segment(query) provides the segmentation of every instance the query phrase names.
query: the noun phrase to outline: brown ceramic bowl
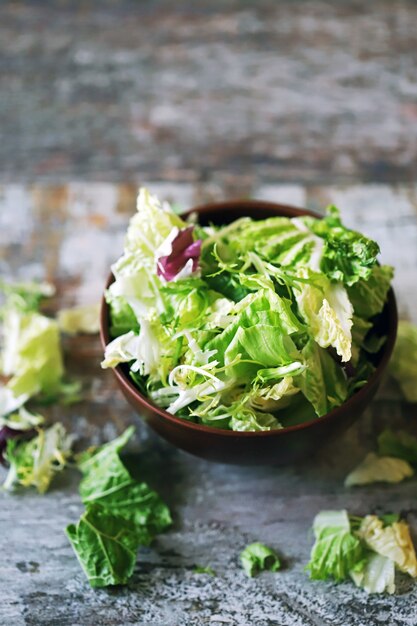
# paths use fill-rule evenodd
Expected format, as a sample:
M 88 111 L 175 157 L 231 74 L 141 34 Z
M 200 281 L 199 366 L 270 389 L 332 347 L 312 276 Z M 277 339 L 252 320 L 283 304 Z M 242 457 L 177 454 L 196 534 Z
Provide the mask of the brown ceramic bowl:
M 378 326 L 387 336 L 387 341 L 375 359 L 376 370 L 365 385 L 342 405 L 323 416 L 304 423 L 277 430 L 262 432 L 234 432 L 192 423 L 172 415 L 155 405 L 151 400 L 140 393 L 131 380 L 125 366 L 118 366 L 113 370 L 119 386 L 129 403 L 154 431 L 173 445 L 197 456 L 213 461 L 244 465 L 273 464 L 284 465 L 310 455 L 328 440 L 341 434 L 359 417 L 375 395 L 391 355 L 396 338 L 397 322 L 397 310 L 394 294 L 391 289 L 384 309 L 378 320 Z M 306 215 L 319 216 L 310 211 L 285 205 L 253 200 L 237 200 L 226 202 L 209 204 L 192 209 L 198 216 L 200 224 L 226 224 L 242 216 L 248 216 L 255 219 L 262 219 L 277 215 L 292 217 Z M 109 309 L 103 297 L 101 312 L 101 339 L 104 348 L 109 342 Z M 113 282 L 113 275 L 109 276 L 107 286 Z

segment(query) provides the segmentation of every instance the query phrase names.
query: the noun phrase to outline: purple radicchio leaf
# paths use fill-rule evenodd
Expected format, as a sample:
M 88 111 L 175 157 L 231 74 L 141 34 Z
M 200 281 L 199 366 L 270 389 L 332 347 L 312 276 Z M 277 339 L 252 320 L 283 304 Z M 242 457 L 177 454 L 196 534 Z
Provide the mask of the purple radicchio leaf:
M 174 228 L 168 237 L 159 248 L 160 255 L 157 258 L 157 275 L 168 282 L 178 278 L 187 277 L 196 272 L 199 266 L 202 240 L 193 241 L 193 232 L 194 226 L 190 226 L 183 229 Z
M 8 426 L 2 426 L 0 429 L 0 463 L 5 466 L 5 461 L 4 454 L 6 450 L 7 446 L 7 442 L 12 439 L 19 438 L 26 440 L 31 438 L 36 435 L 36 429 L 24 430 L 20 430 L 11 428 Z

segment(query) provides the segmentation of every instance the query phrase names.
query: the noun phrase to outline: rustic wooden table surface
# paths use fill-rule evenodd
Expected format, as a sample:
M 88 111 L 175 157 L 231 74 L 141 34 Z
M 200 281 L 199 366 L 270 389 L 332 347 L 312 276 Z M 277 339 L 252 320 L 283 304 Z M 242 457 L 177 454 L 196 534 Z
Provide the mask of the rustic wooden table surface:
M 310 583 L 304 571 L 312 541 L 310 526 L 314 515 L 322 509 L 346 507 L 354 513 L 402 511 L 417 532 L 416 478 L 395 486 L 371 486 L 350 491 L 343 487 L 344 476 L 375 444 L 377 432 L 389 425 L 404 427 L 417 434 L 417 411 L 402 401 L 395 386 L 387 382 L 368 411 L 344 437 L 301 464 L 282 469 L 271 467 L 244 468 L 211 464 L 178 451 L 149 432 L 134 415 L 115 386 L 111 372 L 100 370 L 101 349 L 98 338 L 82 336 L 65 341 L 66 360 L 69 373 L 82 379 L 86 393 L 85 401 L 70 408 L 53 407 L 50 418 L 62 420 L 78 436 L 80 445 L 111 439 L 131 422 L 138 424 L 132 462 L 142 464 L 141 474 L 162 493 L 173 510 L 174 526 L 149 549 L 141 551 L 134 577 L 125 589 L 91 591 L 63 531 L 67 523 L 77 519 L 82 509 L 77 492 L 78 475 L 74 472 L 58 478 L 52 491 L 43 497 L 30 492 L 19 495 L 2 495 L 0 510 L 0 572 L 1 576 L 0 601 L 2 624 L 13 626 L 51 625 L 58 626 L 231 624 L 235 625 L 342 626 L 415 626 L 417 622 L 417 585 L 402 579 L 397 596 L 371 596 L 349 584 Z M 109 266 L 119 253 L 127 221 L 134 209 L 135 187 L 94 183 L 77 183 L 53 187 L 6 185 L 0 191 L 0 272 L 16 278 L 48 278 L 59 287 L 53 307 L 95 301 L 100 295 Z M 417 319 L 415 283 L 417 274 L 417 188 L 403 186 L 365 185 L 338 187 L 268 186 L 252 190 L 254 196 L 316 208 L 332 201 L 340 206 L 347 223 L 360 228 L 381 243 L 382 259 L 397 266 L 395 284 L 402 316 Z M 265 573 L 254 580 L 247 580 L 238 562 L 239 552 L 248 542 L 260 540 L 276 548 L 284 556 L 285 568 L 278 574 Z M 188 208 L 209 193 L 190 184 L 176 185 L 150 182 L 151 190 Z M 210 565 L 217 573 L 216 577 L 192 573 L 195 565 Z
M 58 285 L 52 308 L 98 300 L 111 262 L 118 256 L 139 183 L 187 208 L 204 200 L 251 196 L 322 209 L 329 201 L 339 205 L 347 222 L 380 241 L 383 261 L 396 266 L 395 284 L 401 316 L 417 321 L 417 189 L 415 182 L 417 152 L 416 3 L 412 0 L 374 2 L 301 0 L 203 0 L 99 2 L 45 0 L 41 3 L 14 1 L 0 4 L 0 275 L 16 279 L 48 279 Z M 79 446 L 110 440 L 130 423 L 138 424 L 131 460 L 141 466 L 140 472 L 165 498 L 173 510 L 174 526 L 149 549 L 141 550 L 133 579 L 125 589 L 91 591 L 62 529 L 83 510 L 77 493 L 78 475 L 71 471 L 60 477 L 49 494 L 0 495 L 0 624 L 6 626 L 212 626 L 417 626 L 417 585 L 402 578 L 396 596 L 368 596 L 350 584 L 311 583 L 303 570 L 313 540 L 308 527 L 320 509 L 345 507 L 355 513 L 403 511 L 417 536 L 417 479 L 394 486 L 374 486 L 348 491 L 342 486 L 345 475 L 375 444 L 377 433 L 386 426 L 403 427 L 417 434 L 417 410 L 402 400 L 395 385 L 387 380 L 370 409 L 344 437 L 301 464 L 286 468 L 243 468 L 210 464 L 173 449 L 148 431 L 131 411 L 115 387 L 111 373 L 100 371 L 101 348 L 97 337 L 79 337 L 64 340 L 68 372 L 84 381 L 85 401 L 70 408 L 52 407 L 48 417 L 62 421 L 77 435 Z M 255 539 L 272 545 L 284 556 L 285 568 L 277 574 L 266 573 L 251 581 L 244 576 L 237 557 L 242 547 Z M 193 574 L 194 565 L 211 565 L 217 577 Z

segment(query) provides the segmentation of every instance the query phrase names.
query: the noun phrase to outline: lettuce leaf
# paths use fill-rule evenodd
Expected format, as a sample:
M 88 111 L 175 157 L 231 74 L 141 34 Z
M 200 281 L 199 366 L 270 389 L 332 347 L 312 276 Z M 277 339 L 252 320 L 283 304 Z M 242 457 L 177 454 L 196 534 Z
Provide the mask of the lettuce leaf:
M 358 535 L 366 544 L 371 550 L 384 557 L 391 559 L 402 572 L 409 574 L 413 578 L 417 578 L 417 560 L 408 525 L 403 521 L 395 522 L 385 527 L 383 521 L 374 515 L 368 515 L 363 520 L 358 531 Z
M 395 593 L 395 563 L 390 559 L 377 554 L 371 554 L 363 570 L 358 572 L 353 571 L 349 574 L 357 586 L 362 588 L 369 593 L 387 593 L 391 594 Z
M 22 441 L 18 439 L 8 439 L 5 457 L 10 467 L 3 486 L 6 490 L 10 490 L 19 485 L 26 487 L 35 487 L 41 495 L 47 491 L 56 473 L 64 469 L 70 456 L 73 437 L 67 434 L 64 427 L 60 422 L 46 429 L 40 429 L 36 437 L 28 441 Z
M 339 209 L 331 205 L 327 210 L 327 215 L 324 219 L 318 220 L 307 217 L 301 219 L 306 226 L 316 235 L 324 239 L 324 247 L 321 265 L 321 269 L 331 280 L 340 281 L 349 286 L 353 285 L 361 279 L 368 279 L 376 262 L 380 250 L 376 242 L 357 232 L 344 227 L 341 221 Z
M 125 520 L 109 513 L 98 506 L 89 506 L 76 524 L 72 524 L 67 527 L 66 532 L 82 568 L 92 587 L 97 588 L 111 585 L 126 584 L 133 573 L 136 562 L 136 556 L 139 545 L 134 527 Z
M 23 395 L 30 397 L 40 393 L 50 396 L 58 394 L 64 370 L 63 366 L 58 325 L 55 321 L 35 312 L 22 313 L 14 309 L 8 309 L 3 320 L 3 352 L 1 358 L 1 371 L 6 376 L 13 376 L 7 385 L 16 398 Z
M 142 546 L 150 543 L 155 535 L 171 524 L 171 518 L 168 507 L 164 504 L 156 492 L 150 489 L 146 483 L 139 483 L 132 478 L 118 455 L 133 433 L 133 428 L 128 428 L 124 434 L 112 442 L 103 446 L 89 458 L 80 463 L 79 467 L 84 476 L 80 484 L 80 494 L 84 505 L 97 504 L 110 514 L 130 521 L 138 536 L 138 540 Z
M 351 333 L 353 310 L 345 289 L 341 283 L 331 283 L 323 276 L 301 268 L 298 273 L 299 277 L 306 281 L 295 290 L 295 297 L 301 314 L 309 326 L 310 333 L 317 343 L 323 348 L 331 346 L 335 348 L 342 361 L 349 361 L 351 357 L 352 334 Z
M 68 334 L 73 335 L 78 333 L 95 334 L 99 332 L 100 328 L 99 314 L 100 312 L 100 305 L 98 302 L 97 304 L 87 305 L 65 309 L 61 309 L 58 313 L 57 320 L 60 330 Z
M 394 270 L 391 266 L 385 265 L 375 265 L 367 278 L 359 280 L 353 285 L 347 288 L 348 295 L 353 307 L 356 316 L 368 320 L 382 311 L 387 298 L 387 295 L 393 278 Z
M 345 480 L 345 486 L 350 487 L 360 485 L 364 485 L 376 482 L 397 483 L 413 475 L 414 471 L 407 461 L 401 459 L 388 456 L 379 456 L 374 453 L 369 453 L 361 463 L 349 473 Z
M 323 511 L 316 516 L 313 525 L 315 540 L 311 553 L 309 562 L 306 568 L 310 573 L 310 578 L 316 580 L 325 580 L 332 578 L 337 582 L 345 580 L 349 577 L 351 572 L 362 571 L 366 563 L 366 553 L 360 541 L 352 532 L 348 514 L 344 509 L 340 511 Z
M 391 456 L 408 462 L 414 465 L 417 465 L 417 437 L 411 435 L 403 431 L 397 431 L 395 432 L 389 429 L 385 429 L 378 437 L 378 451 L 381 456 Z
M 313 406 L 316 413 L 319 417 L 325 414 L 334 408 L 341 405 L 347 397 L 348 393 L 347 383 L 343 371 L 329 354 L 314 341 L 310 339 L 301 352 L 306 368 L 299 376 L 295 377 L 295 385 L 300 388 L 302 392 L 307 399 Z
M 256 542 L 249 545 L 241 552 L 240 557 L 243 568 L 248 577 L 254 577 L 260 572 L 266 570 L 274 572 L 278 571 L 282 565 L 275 551 L 259 542 Z
M 55 294 L 55 287 L 49 283 L 45 282 L 20 282 L 8 283 L 0 278 L 0 292 L 4 293 L 6 299 L 6 303 L 0 310 L 0 319 L 4 315 L 7 310 L 13 309 L 22 313 L 38 311 L 43 300 Z
M 65 531 L 92 587 L 100 587 L 126 583 L 132 574 L 135 566 L 137 549 L 142 545 L 148 545 L 157 533 L 163 531 L 172 522 L 169 510 L 157 494 L 145 482 L 139 483 L 133 479 L 120 458 L 120 453 L 135 431 L 131 426 L 120 436 L 111 442 L 84 454 L 79 458 L 78 465 L 84 476 L 80 484 L 80 494 L 86 509 L 77 524 L 70 524 Z
M 417 327 L 411 323 L 406 321 L 400 321 L 398 326 L 397 339 L 396 343 L 390 364 L 390 373 L 399 384 L 403 394 L 408 402 L 417 402 Z

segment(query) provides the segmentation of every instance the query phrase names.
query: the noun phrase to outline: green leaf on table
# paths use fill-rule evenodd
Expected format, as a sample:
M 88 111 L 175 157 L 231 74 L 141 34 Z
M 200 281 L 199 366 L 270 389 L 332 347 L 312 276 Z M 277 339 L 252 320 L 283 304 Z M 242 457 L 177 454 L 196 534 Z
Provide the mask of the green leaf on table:
M 64 427 L 61 423 L 57 423 L 47 429 L 40 429 L 36 437 L 28 441 L 21 441 L 17 439 L 8 440 L 5 457 L 9 464 L 9 470 L 3 486 L 7 491 L 19 485 L 26 487 L 35 487 L 39 493 L 46 493 L 56 473 L 64 469 L 71 454 L 72 436 L 67 434 Z
M 43 300 L 55 294 L 55 288 L 52 284 L 44 282 L 16 282 L 10 283 L 0 279 L 0 292 L 4 293 L 6 300 L 5 304 L 0 309 L 0 319 L 4 315 L 7 310 L 13 309 L 22 312 L 38 311 Z
M 255 542 L 247 546 L 241 553 L 240 557 L 243 568 L 248 577 L 252 577 L 262 571 L 267 570 L 274 572 L 278 571 L 282 565 L 275 551 L 259 542 Z
M 85 476 L 80 483 L 80 494 L 84 505 L 95 504 L 99 505 L 110 514 L 118 516 L 130 521 L 137 534 L 139 543 L 143 545 L 149 544 L 157 533 L 162 531 L 171 524 L 172 520 L 168 508 L 156 492 L 143 482 L 139 483 L 132 478 L 120 458 L 119 453 L 135 430 L 131 426 L 125 433 L 115 440 L 105 445 L 78 466 Z
M 384 524 L 384 520 L 374 515 L 369 515 L 364 517 L 357 532 L 358 536 L 363 540 L 367 547 L 382 556 L 391 559 L 402 572 L 409 574 L 412 578 L 417 578 L 417 560 L 414 546 L 411 537 L 409 527 L 405 521 L 395 521 L 388 525 Z
M 3 348 L 0 365 L 3 375 L 12 377 L 7 385 L 16 397 L 22 396 L 31 397 L 39 393 L 50 396 L 59 394 L 62 376 L 64 371 L 63 366 L 58 325 L 55 321 L 36 312 L 23 313 L 15 309 L 7 309 L 3 321 Z
M 216 572 L 209 566 L 195 566 L 193 570 L 193 573 L 198 574 L 206 574 L 212 576 L 216 576 Z
M 358 572 L 352 571 L 351 577 L 357 586 L 362 588 L 369 593 L 382 593 L 386 592 L 390 594 L 395 593 L 395 562 L 388 558 L 375 553 L 371 554 L 363 570 Z
M 397 338 L 389 369 L 391 374 L 399 384 L 403 394 L 408 402 L 417 402 L 417 326 L 407 321 L 400 321 L 398 327 Z
M 345 509 L 340 511 L 323 511 L 316 516 L 313 526 L 315 540 L 310 557 L 310 561 L 306 567 L 310 574 L 310 578 L 317 580 L 325 580 L 332 578 L 337 582 L 347 579 L 352 571 L 362 571 L 366 563 L 366 553 L 360 541 L 352 532 L 348 515 Z
M 397 431 L 395 432 L 389 429 L 385 429 L 378 437 L 378 451 L 381 456 L 389 456 L 404 460 L 412 464 L 417 465 L 417 437 L 409 434 L 404 431 Z
M 79 561 L 92 587 L 103 587 L 111 585 L 126 584 L 131 576 L 135 567 L 137 551 L 139 544 L 135 529 L 127 520 L 111 514 L 99 506 L 88 506 L 85 512 L 77 523 L 68 526 L 66 532 Z
M 379 456 L 374 453 L 369 453 L 362 462 L 349 473 L 345 480 L 345 486 L 350 487 L 354 486 L 365 485 L 376 482 L 396 483 L 400 482 L 406 478 L 411 477 L 414 473 L 413 469 L 407 461 L 389 456 Z
M 58 312 L 57 319 L 60 330 L 70 335 L 74 335 L 79 333 L 90 334 L 95 334 L 99 332 L 100 326 L 99 318 L 100 312 L 100 303 L 87 305 L 64 309 L 62 309 Z

